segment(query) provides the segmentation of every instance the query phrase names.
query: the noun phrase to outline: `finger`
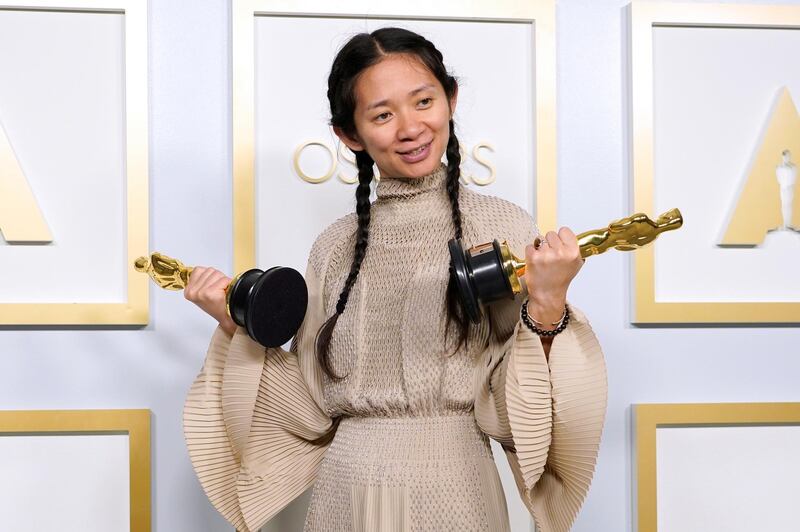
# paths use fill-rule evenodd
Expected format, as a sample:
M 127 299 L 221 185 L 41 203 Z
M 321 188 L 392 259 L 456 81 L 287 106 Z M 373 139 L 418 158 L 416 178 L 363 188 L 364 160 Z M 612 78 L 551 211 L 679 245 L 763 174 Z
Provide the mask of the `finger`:
M 526 261 L 530 263 L 535 253 L 539 250 L 537 249 L 540 244 L 538 238 L 534 240 L 534 243 L 527 245 L 525 249 L 525 253 Z
M 195 286 L 200 286 L 204 278 L 208 276 L 211 272 L 211 268 L 204 266 L 196 266 L 192 271 L 191 275 L 189 275 L 189 283 Z
M 558 234 L 554 231 L 549 231 L 546 235 L 546 239 L 551 249 L 555 250 L 559 250 L 563 245 L 562 241 Z
M 213 292 L 217 290 L 216 286 L 220 280 L 226 278 L 225 274 L 218 270 L 212 269 L 211 273 L 203 279 L 203 290 L 207 292 Z
M 231 279 L 226 275 L 219 271 L 219 278 L 214 279 L 212 287 L 216 289 L 222 288 L 226 288 L 230 283 Z
M 195 299 L 196 294 L 197 290 L 200 285 L 201 278 L 206 272 L 207 268 L 203 267 L 194 267 L 188 278 L 187 286 L 184 289 L 184 297 L 190 301 Z
M 216 296 L 218 296 L 220 292 L 224 290 L 227 285 L 229 281 L 226 275 L 221 272 L 215 272 L 215 274 L 209 277 L 206 282 L 206 290 Z
M 575 233 L 568 227 L 564 226 L 559 229 L 558 235 L 564 243 L 570 242 L 573 240 L 577 240 Z
M 573 231 L 568 227 L 561 227 L 558 233 L 566 249 L 575 254 L 579 254 L 579 250 L 577 241 L 577 237 Z
M 537 234 L 532 244 L 531 244 L 535 253 L 541 253 L 550 248 L 550 244 L 546 239 L 546 235 L 541 234 Z
M 194 297 L 199 301 L 207 302 L 212 301 L 216 298 L 215 290 L 211 286 L 215 281 L 216 277 L 222 273 L 213 268 L 208 268 L 199 279 L 193 294 Z
M 208 278 L 213 274 L 215 270 L 209 267 L 207 267 L 202 269 L 202 270 L 195 280 L 195 287 L 200 288 L 204 287 L 206 283 Z M 193 275 L 189 277 L 194 277 L 194 272 L 193 271 Z
M 529 244 L 526 248 L 526 262 L 529 268 L 535 264 L 540 263 L 549 251 L 549 247 L 543 240 L 537 237 L 533 244 Z M 537 239 L 538 241 L 538 248 L 537 245 Z

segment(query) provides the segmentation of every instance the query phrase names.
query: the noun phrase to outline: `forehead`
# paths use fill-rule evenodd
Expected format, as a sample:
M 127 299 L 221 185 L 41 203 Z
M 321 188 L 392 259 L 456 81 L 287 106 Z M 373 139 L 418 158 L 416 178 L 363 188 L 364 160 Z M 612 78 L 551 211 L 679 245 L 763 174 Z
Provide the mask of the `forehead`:
M 390 54 L 378 63 L 364 70 L 358 79 L 355 86 L 356 104 L 359 109 L 377 101 L 398 99 L 408 97 L 409 93 L 423 85 L 428 84 L 432 85 L 439 90 L 443 90 L 442 86 L 430 70 L 416 56 L 405 54 Z

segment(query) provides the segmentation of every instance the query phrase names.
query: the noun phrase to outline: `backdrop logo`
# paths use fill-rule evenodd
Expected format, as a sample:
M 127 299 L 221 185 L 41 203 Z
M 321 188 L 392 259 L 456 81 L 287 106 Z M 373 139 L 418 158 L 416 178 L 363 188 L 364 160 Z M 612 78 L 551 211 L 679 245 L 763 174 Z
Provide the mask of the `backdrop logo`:
M 0 232 L 8 243 L 47 243 L 52 241 L 52 235 L 33 194 L 28 182 L 16 157 L 2 124 L 0 124 Z
M 761 244 L 768 232 L 776 230 L 794 232 L 800 227 L 800 204 L 795 195 L 796 169 L 793 159 L 800 159 L 800 118 L 788 89 L 784 87 L 781 91 L 766 124 L 763 135 L 732 214 L 725 229 L 720 246 L 753 246 Z
M 308 183 L 316 184 L 326 182 L 335 175 L 342 182 L 348 184 L 354 184 L 358 182 L 357 174 L 353 171 L 350 175 L 340 168 L 340 164 L 343 160 L 355 167 L 355 156 L 344 144 L 340 144 L 338 153 L 329 145 L 322 141 L 312 140 L 299 145 L 295 150 L 293 157 L 293 165 L 296 175 Z M 494 152 L 493 146 L 487 142 L 480 142 L 474 146 L 471 152 L 472 159 L 478 164 L 486 168 L 490 174 L 486 177 L 481 178 L 471 174 L 465 170 L 465 164 L 469 161 L 462 146 L 460 147 L 462 163 L 462 182 L 466 184 L 473 183 L 477 185 L 484 186 L 491 184 L 496 180 L 496 170 L 493 164 L 485 158 L 485 153 L 480 150 Z M 318 175 L 311 175 L 304 170 L 301 163 L 303 152 L 313 146 L 324 149 L 328 155 L 329 164 L 325 172 Z M 376 179 L 380 179 L 380 173 L 376 171 Z

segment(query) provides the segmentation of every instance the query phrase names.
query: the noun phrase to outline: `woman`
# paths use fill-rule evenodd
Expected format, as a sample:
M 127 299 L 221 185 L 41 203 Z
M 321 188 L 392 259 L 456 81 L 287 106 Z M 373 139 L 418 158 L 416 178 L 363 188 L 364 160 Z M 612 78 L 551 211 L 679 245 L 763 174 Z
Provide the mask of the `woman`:
M 506 504 L 488 440 L 491 436 L 503 445 L 523 500 L 542 532 L 569 530 L 591 481 L 605 412 L 606 394 L 605 367 L 600 347 L 584 315 L 566 303 L 567 288 L 582 265 L 575 236 L 567 227 L 549 234 L 535 247 L 538 231 L 526 211 L 510 203 L 459 186 L 460 157 L 452 117 L 457 101 L 457 83 L 444 67 L 441 55 L 429 41 L 407 30 L 386 28 L 353 37 L 338 54 L 330 72 L 328 91 L 334 132 L 356 155 L 359 177 L 356 212 L 334 222 L 314 241 L 308 262 L 309 309 L 290 351 L 258 347 L 225 314 L 223 290 L 230 280 L 215 269 L 196 269 L 184 294 L 219 321 L 202 370 L 189 393 L 184 412 L 184 426 L 191 460 L 212 503 L 237 529 L 254 531 L 313 483 L 314 489 L 305 524 L 306 531 L 501 531 L 509 528 Z M 527 296 L 490 305 L 481 325 L 468 325 L 449 279 L 447 241 L 455 236 L 470 245 L 506 237 L 514 250 L 525 249 Z M 381 173 L 375 204 L 368 202 L 374 163 Z

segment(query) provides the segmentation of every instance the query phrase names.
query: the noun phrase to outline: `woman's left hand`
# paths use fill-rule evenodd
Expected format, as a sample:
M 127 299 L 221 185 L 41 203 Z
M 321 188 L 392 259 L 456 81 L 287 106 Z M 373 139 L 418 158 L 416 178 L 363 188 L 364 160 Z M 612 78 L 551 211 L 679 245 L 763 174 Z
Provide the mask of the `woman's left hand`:
M 543 237 L 537 237 L 540 242 L 538 246 L 533 242 L 525 248 L 526 260 L 525 280 L 529 294 L 528 312 L 548 328 L 554 328 L 549 325 L 559 320 L 563 312 L 568 288 L 585 261 L 581 258 L 576 236 L 568 227 L 561 227 L 558 232 L 550 231 Z

